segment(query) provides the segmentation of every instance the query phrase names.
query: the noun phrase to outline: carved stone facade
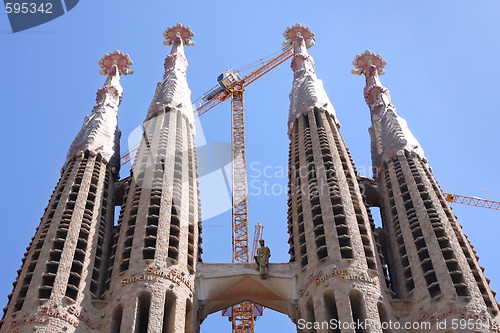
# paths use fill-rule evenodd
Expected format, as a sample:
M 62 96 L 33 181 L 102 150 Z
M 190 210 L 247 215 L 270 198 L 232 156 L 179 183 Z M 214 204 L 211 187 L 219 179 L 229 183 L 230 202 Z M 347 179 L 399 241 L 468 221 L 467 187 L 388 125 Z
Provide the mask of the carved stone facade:
M 165 76 L 159 84 L 144 125 L 144 133 L 129 177 L 122 182 L 121 210 L 115 232 L 110 264 L 107 296 L 110 310 L 105 326 L 107 332 L 128 332 L 132 327 L 134 332 L 190 332 L 195 325 L 194 275 L 200 251 L 200 211 L 194 142 L 194 125 L 189 90 L 186 79 L 187 62 L 183 50 L 184 40 L 177 36 L 172 42 L 173 47 L 165 62 Z
M 193 44 L 191 29 L 179 24 L 165 31 L 166 44 L 173 47 L 165 62 L 165 73 L 158 85 L 144 123 L 144 132 L 129 177 L 118 180 L 120 131 L 117 127 L 117 114 L 122 95 L 119 74 L 127 74 L 131 59 L 117 51 L 100 64 L 108 79 L 98 93 L 96 106 L 71 145 L 60 179 L 24 258 L 0 327 L 2 333 L 37 332 L 186 333 L 199 332 L 201 323 L 208 315 L 241 302 L 250 301 L 288 315 L 300 332 L 454 332 L 495 332 L 493 322 L 500 322 L 498 305 L 473 249 L 444 198 L 418 142 L 392 104 L 388 89 L 382 86 L 378 77 L 385 63 L 379 56 L 368 52 L 356 58 L 357 74 L 366 74 L 365 99 L 371 111 L 372 156 L 375 179 L 360 178 L 339 130 L 339 121 L 321 81 L 316 77 L 314 60 L 306 51 L 314 42 L 312 31 L 298 24 L 286 30 L 287 44 L 295 47 L 291 66 L 294 74 L 288 120 L 288 134 L 290 139 L 288 221 L 290 263 L 269 263 L 267 279 L 263 279 L 253 263 L 205 264 L 201 262 L 201 216 L 194 141 L 194 117 L 186 75 L 188 65 L 183 46 Z M 469 319 L 484 324 L 472 330 L 439 326 L 438 318 Z M 380 206 L 383 228 L 375 227 L 370 211 L 371 206 Z M 122 206 L 115 225 L 114 206 Z M 406 323 L 422 325 L 408 329 Z
M 386 250 L 390 257 L 390 274 L 395 293 L 396 300 L 403 300 L 413 306 L 413 310 L 400 312 L 402 320 L 413 322 L 430 319 L 426 312 L 446 312 L 452 309 L 463 309 L 452 314 L 460 313 L 485 323 L 481 328 L 475 327 L 474 332 L 490 332 L 491 323 L 498 319 L 499 307 L 495 299 L 495 294 L 491 289 L 471 245 L 463 231 L 432 174 L 421 147 L 406 125 L 406 121 L 397 115 L 395 107 L 391 103 L 389 91 L 380 82 L 378 75 L 380 71 L 376 65 L 369 63 L 365 65 L 366 85 L 364 91 L 365 99 L 370 109 L 372 124 L 371 129 L 373 166 L 379 190 L 383 224 L 386 241 Z M 364 56 L 377 60 L 374 55 L 367 51 Z

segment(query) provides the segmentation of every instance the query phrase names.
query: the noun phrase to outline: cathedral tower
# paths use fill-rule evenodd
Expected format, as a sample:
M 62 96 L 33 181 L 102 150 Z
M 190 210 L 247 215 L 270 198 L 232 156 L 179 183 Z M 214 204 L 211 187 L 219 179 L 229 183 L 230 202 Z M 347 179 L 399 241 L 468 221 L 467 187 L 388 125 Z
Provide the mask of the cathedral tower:
M 285 36 L 294 49 L 291 67 L 294 73 L 293 87 L 290 96 L 290 107 L 288 124 L 290 141 L 289 172 L 288 226 L 291 260 L 299 263 L 299 280 L 300 296 L 298 302 L 299 317 L 309 322 L 329 322 L 333 319 L 348 323 L 366 320 L 375 323 L 369 332 L 382 332 L 379 323 L 390 319 L 389 304 L 386 300 L 391 291 L 385 274 L 383 257 L 379 255 L 377 238 L 374 232 L 374 224 L 360 188 L 355 167 L 339 131 L 340 126 L 333 107 L 323 87 L 322 81 L 317 78 L 313 59 L 306 50 L 314 43 L 313 35 L 307 28 L 297 25 L 286 30 Z M 322 328 L 305 330 L 309 332 L 341 332 L 334 329 Z M 343 332 L 355 332 L 346 328 Z
M 167 333 L 190 332 L 195 328 L 196 306 L 193 302 L 195 270 L 200 251 L 201 231 L 195 149 L 194 145 L 195 125 L 189 89 L 186 78 L 187 61 L 184 52 L 184 46 L 195 44 L 190 40 L 194 35 L 190 28 L 179 24 L 168 28 L 164 35 L 166 45 L 172 45 L 172 49 L 165 61 L 165 73 L 162 81 L 158 83 L 154 97 L 143 125 L 144 133 L 129 177 L 121 182 L 121 210 L 114 236 L 106 297 L 110 300 L 105 330 L 112 333 L 123 332 L 139 333 L 152 332 L 163 332 Z
M 381 198 L 381 210 L 384 229 L 387 235 L 390 258 L 390 273 L 397 299 L 404 299 L 411 304 L 411 311 L 404 313 L 407 321 L 428 321 L 431 315 L 436 316 L 440 311 L 453 313 L 463 312 L 469 315 L 484 316 L 486 322 L 497 316 L 499 308 L 491 289 L 476 256 L 472 246 L 467 239 L 445 199 L 428 165 L 421 146 L 407 127 L 406 121 L 397 115 L 395 107 L 391 103 L 389 90 L 381 85 L 378 75 L 384 73 L 385 62 L 380 56 L 367 51 L 363 54 L 358 55 L 353 63 L 357 67 L 352 73 L 366 76 L 365 99 L 370 109 L 372 124 L 370 128 L 373 167 Z M 479 332 L 488 331 L 486 325 L 481 329 L 474 330 Z M 453 312 L 453 309 L 464 309 Z
M 4 314 L 2 332 L 33 332 L 33 327 L 27 324 L 43 324 L 38 332 L 74 332 L 79 326 L 81 332 L 101 327 L 98 322 L 89 318 L 101 319 L 101 311 L 92 305 L 100 299 L 104 289 L 105 274 L 114 216 L 114 190 L 119 164 L 119 146 L 120 132 L 117 127 L 117 114 L 123 90 L 120 84 L 120 74 L 130 74 L 128 68 L 132 63 L 128 55 L 115 51 L 100 60 L 101 74 L 107 74 L 107 79 L 103 87 L 98 90 L 95 107 L 90 115 L 86 117 L 82 128 L 71 145 L 60 178 L 25 256 Z M 84 320 L 79 323 L 78 316 L 85 309 Z

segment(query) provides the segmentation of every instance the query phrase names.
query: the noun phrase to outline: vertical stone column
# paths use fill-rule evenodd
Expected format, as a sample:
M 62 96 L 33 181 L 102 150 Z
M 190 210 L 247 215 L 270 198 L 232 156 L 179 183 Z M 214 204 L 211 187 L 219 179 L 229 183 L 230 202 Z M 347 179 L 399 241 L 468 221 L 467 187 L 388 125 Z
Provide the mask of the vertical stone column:
M 37 332 L 66 332 L 83 331 L 99 328 L 102 312 L 101 297 L 104 290 L 105 274 L 113 224 L 114 206 L 114 190 L 119 164 L 119 143 L 120 133 L 117 127 L 117 114 L 123 90 L 120 84 L 120 74 L 129 74 L 130 58 L 118 51 L 101 59 L 102 74 L 108 75 L 104 86 L 98 90 L 95 107 L 90 115 L 86 117 L 83 126 L 70 147 L 65 164 L 61 172 L 61 178 L 51 198 L 26 254 L 4 315 L 2 330 L 13 329 L 17 332 L 33 332 L 35 324 L 38 328 Z
M 292 65 L 294 80 L 290 96 L 289 135 L 291 141 L 289 161 L 289 202 L 288 221 L 291 261 L 298 261 L 300 265 L 299 282 L 300 294 L 298 302 L 299 317 L 298 324 L 299 331 L 310 332 L 339 331 L 331 328 L 330 323 L 341 321 L 349 323 L 359 321 L 373 323 L 367 332 L 381 332 L 379 306 L 388 308 L 392 292 L 387 286 L 383 257 L 378 255 L 377 241 L 373 221 L 358 183 L 356 169 L 338 129 L 339 125 L 335 113 L 321 82 L 315 75 L 313 58 L 307 52 L 307 47 L 313 44 L 312 34 L 309 29 L 296 24 L 285 32 L 288 42 L 294 46 Z M 350 332 L 355 330 L 345 329 L 341 332 Z
M 498 315 L 499 308 L 470 244 L 463 233 L 429 168 L 423 150 L 408 128 L 406 121 L 397 115 L 395 107 L 391 103 L 389 90 L 381 85 L 378 75 L 384 73 L 383 67 L 387 64 L 380 56 L 367 51 L 357 56 L 354 63 L 356 67 L 353 73 L 366 76 L 365 99 L 370 108 L 372 123 L 370 130 L 372 141 L 372 159 L 382 199 L 383 223 L 388 236 L 388 242 L 392 259 L 391 276 L 396 282 L 396 296 L 410 305 L 402 313 L 402 321 L 434 321 L 444 313 L 452 319 L 472 318 L 485 322 L 492 322 Z M 475 328 L 479 332 L 487 332 L 489 323 Z
M 110 309 L 124 310 L 120 327 L 108 327 L 112 332 L 157 333 L 191 332 L 195 329 L 194 294 L 194 282 L 200 242 L 200 211 L 194 141 L 194 121 L 190 98 L 190 92 L 186 79 L 187 61 L 184 54 L 184 45 L 193 45 L 191 29 L 179 24 L 165 31 L 166 44 L 172 44 L 172 50 L 165 60 L 165 73 L 163 80 L 159 82 L 144 125 L 144 133 L 126 187 L 122 208 L 117 226 L 112 259 L 113 265 L 109 275 L 107 297 L 110 301 Z M 113 312 L 109 310 L 107 323 L 112 323 Z

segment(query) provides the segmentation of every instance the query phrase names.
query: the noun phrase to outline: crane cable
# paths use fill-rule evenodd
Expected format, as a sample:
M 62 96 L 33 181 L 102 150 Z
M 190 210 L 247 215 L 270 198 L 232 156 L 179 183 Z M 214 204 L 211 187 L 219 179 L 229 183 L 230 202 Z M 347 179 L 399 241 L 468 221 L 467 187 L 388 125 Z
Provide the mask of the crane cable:
M 495 195 L 500 196 L 500 193 L 498 193 L 490 191 L 484 189 L 476 188 L 470 186 L 458 184 L 456 183 L 450 182 L 443 180 L 438 179 L 436 180 L 440 183 L 445 183 L 449 184 L 466 188 L 478 191 L 485 193 L 491 194 Z M 458 192 L 468 196 L 468 194 L 463 193 L 465 192 L 457 191 L 450 187 L 442 185 L 442 187 L 448 188 L 456 192 Z
M 241 73 L 246 71 L 250 69 L 266 63 L 268 59 L 282 52 L 282 50 L 279 50 L 269 55 L 259 59 L 249 64 L 244 66 L 237 70 L 236 71 L 236 72 Z M 209 92 L 218 87 L 218 84 L 217 84 L 209 90 L 194 101 L 191 103 L 194 105 L 204 96 Z

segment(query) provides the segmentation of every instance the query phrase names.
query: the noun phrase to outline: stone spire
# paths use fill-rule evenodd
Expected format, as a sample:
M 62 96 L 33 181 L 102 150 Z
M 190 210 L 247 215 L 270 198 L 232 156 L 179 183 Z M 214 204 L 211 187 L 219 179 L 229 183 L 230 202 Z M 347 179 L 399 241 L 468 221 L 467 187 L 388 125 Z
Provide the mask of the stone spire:
M 294 26 L 288 28 L 284 34 L 286 41 L 283 45 L 293 45 L 294 49 L 294 55 L 291 63 L 291 67 L 294 72 L 294 79 L 291 93 L 290 94 L 290 105 L 288 121 L 288 132 L 290 133 L 294 125 L 295 119 L 302 115 L 312 111 L 316 108 L 321 111 L 330 113 L 339 127 L 338 122 L 336 118 L 335 111 L 324 89 L 322 80 L 318 79 L 315 70 L 315 66 L 314 59 L 308 53 L 306 49 L 314 45 L 314 34 L 307 28 L 298 23 Z
M 372 125 L 369 129 L 372 143 L 372 161 L 373 167 L 380 171 L 383 162 L 389 158 L 394 157 L 398 151 L 406 151 L 416 154 L 426 161 L 423 150 L 419 143 L 408 128 L 406 120 L 397 115 L 395 106 L 391 102 L 389 90 L 382 85 L 379 79 L 379 75 L 385 74 L 384 67 L 386 62 L 380 55 L 376 55 L 366 50 L 365 53 L 356 56 L 353 65 L 357 68 L 352 70 L 352 74 L 364 74 L 366 78 L 366 85 L 364 89 L 364 94 L 365 100 L 370 109 Z
M 168 27 L 163 35 L 165 39 L 164 45 L 172 45 L 171 53 L 165 58 L 165 73 L 162 81 L 158 83 L 154 97 L 148 110 L 147 120 L 148 120 L 166 111 L 173 109 L 177 109 L 190 121 L 190 125 L 194 130 L 194 119 L 193 110 L 191 102 L 191 91 L 188 86 L 186 74 L 188 63 L 184 53 L 184 45 L 188 46 L 194 45 L 194 41 L 191 40 L 194 35 L 190 27 L 183 26 L 179 23 L 173 27 Z
M 78 156 L 87 151 L 94 155 L 101 154 L 105 162 L 109 162 L 115 167 L 119 167 L 119 142 L 121 134 L 117 126 L 117 122 L 118 108 L 121 102 L 123 94 L 123 89 L 120 83 L 120 74 L 128 75 L 134 72 L 128 69 L 133 63 L 128 55 L 115 50 L 113 53 L 105 55 L 99 62 L 101 69 L 100 74 L 107 76 L 104 86 L 97 91 L 96 103 L 90 115 L 86 116 L 82 128 L 72 143 L 68 152 L 65 167 L 71 159 Z

